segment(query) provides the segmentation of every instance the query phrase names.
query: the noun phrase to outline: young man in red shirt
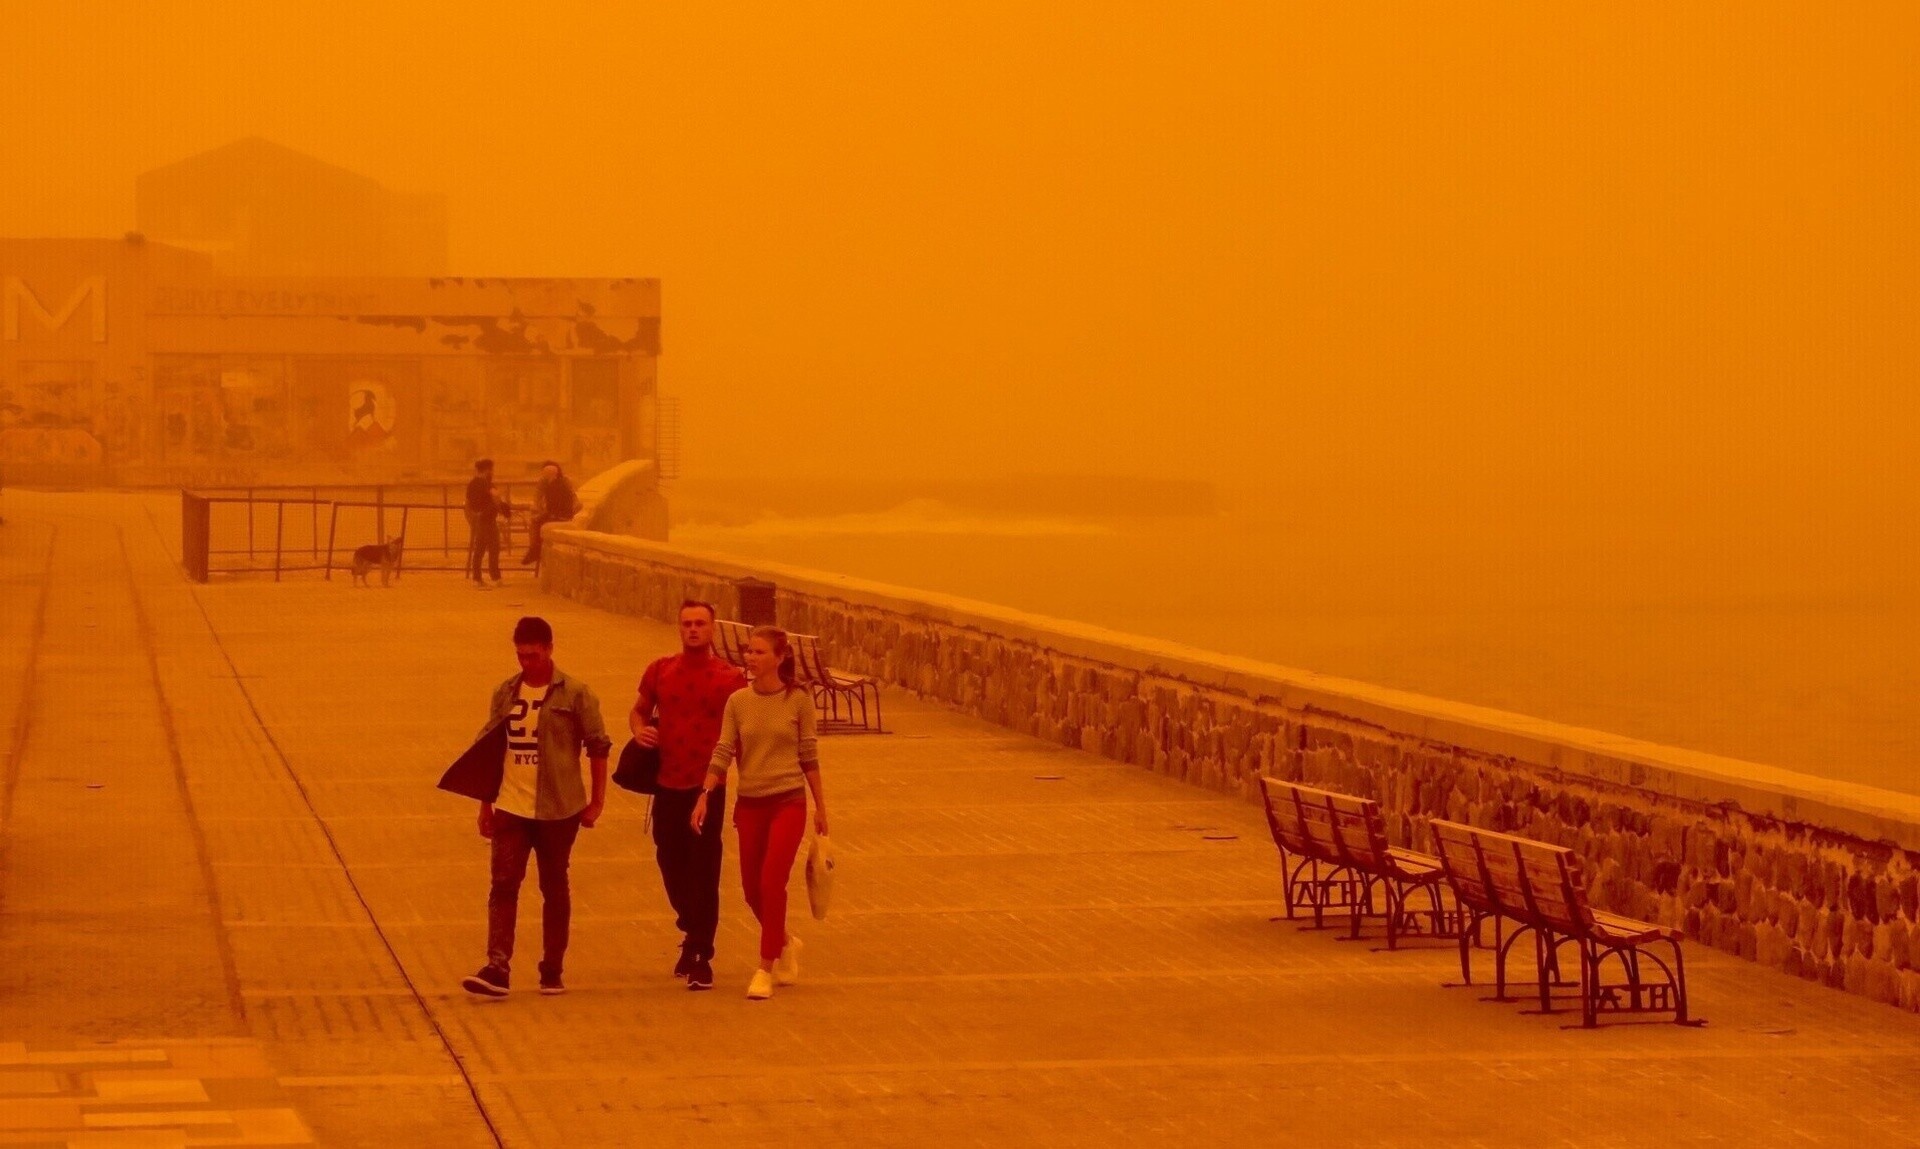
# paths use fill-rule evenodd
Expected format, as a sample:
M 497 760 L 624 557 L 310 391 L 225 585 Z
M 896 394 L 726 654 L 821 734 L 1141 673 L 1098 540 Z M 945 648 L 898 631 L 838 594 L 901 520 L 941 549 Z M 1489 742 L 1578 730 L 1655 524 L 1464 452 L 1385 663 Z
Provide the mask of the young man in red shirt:
M 690 600 L 682 604 L 678 617 L 682 652 L 656 660 L 646 668 L 628 722 L 637 743 L 660 749 L 659 791 L 654 800 L 653 829 L 657 858 L 666 891 L 684 938 L 674 976 L 686 978 L 689 990 L 711 989 L 713 982 L 712 961 L 718 916 L 726 794 L 722 786 L 708 799 L 709 816 L 699 832 L 689 822 L 719 736 L 727 697 L 748 684 L 745 674 L 713 653 L 711 644 L 715 613 L 711 604 Z

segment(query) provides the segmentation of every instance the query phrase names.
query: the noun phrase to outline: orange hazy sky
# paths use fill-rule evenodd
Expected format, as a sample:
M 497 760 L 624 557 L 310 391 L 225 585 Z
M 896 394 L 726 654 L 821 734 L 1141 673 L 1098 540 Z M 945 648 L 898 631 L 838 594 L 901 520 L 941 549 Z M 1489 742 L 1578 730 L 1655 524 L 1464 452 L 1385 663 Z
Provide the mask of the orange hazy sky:
M 1659 489 L 1751 481 L 1856 499 L 1913 483 L 1919 258 L 1914 5 L 1389 3 L 571 4 L 549 9 L 522 3 L 126 4 L 10 2 L 0 57 L 0 235 L 115 235 L 131 227 L 136 173 L 240 136 L 259 134 L 410 190 L 443 190 L 451 201 L 454 270 L 470 274 L 659 275 L 666 285 L 664 387 L 684 397 L 689 473 L 1101 471 L 1324 483 L 1343 476 L 1485 492 L 1573 484 Z

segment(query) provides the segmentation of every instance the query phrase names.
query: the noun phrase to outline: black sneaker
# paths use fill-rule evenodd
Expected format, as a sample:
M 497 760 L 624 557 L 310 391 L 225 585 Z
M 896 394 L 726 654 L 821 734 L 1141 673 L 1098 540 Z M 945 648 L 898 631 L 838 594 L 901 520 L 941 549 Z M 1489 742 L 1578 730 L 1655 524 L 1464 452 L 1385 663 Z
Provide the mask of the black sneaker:
M 560 995 L 567 991 L 559 973 L 550 974 L 542 973 L 540 977 L 539 994 L 550 996 Z
M 499 999 L 507 997 L 509 992 L 509 975 L 504 971 L 490 965 L 461 980 L 462 988 L 471 994 L 484 998 Z
M 687 989 L 696 991 L 712 989 L 714 982 L 713 971 L 709 959 L 700 958 L 692 961 L 689 965 L 689 971 L 687 975 Z
M 683 949 L 673 971 L 673 976 L 678 979 L 684 979 L 690 975 L 695 961 L 691 951 Z

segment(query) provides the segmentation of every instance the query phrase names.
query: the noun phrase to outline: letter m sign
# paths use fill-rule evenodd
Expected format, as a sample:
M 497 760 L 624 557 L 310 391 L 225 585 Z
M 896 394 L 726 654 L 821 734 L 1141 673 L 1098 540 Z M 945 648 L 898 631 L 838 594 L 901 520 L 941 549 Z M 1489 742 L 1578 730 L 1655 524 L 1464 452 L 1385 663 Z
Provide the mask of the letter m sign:
M 48 331 L 59 331 L 85 302 L 91 301 L 91 341 L 105 344 L 107 337 L 106 284 L 103 276 L 95 276 L 82 281 L 57 312 L 47 309 L 35 293 L 19 276 L 9 276 L 4 279 L 3 325 L 0 329 L 0 337 L 9 342 L 20 341 L 20 319 L 23 308 Z

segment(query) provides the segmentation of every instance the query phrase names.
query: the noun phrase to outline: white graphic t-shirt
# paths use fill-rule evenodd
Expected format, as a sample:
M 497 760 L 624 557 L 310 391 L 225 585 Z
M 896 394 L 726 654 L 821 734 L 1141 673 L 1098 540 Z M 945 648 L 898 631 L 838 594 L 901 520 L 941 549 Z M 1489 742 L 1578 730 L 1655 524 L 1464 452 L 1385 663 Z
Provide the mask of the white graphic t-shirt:
M 538 732 L 541 711 L 551 686 L 532 687 L 523 682 L 508 714 L 507 741 L 502 782 L 495 804 L 496 809 L 528 819 L 535 818 L 539 765 Z

